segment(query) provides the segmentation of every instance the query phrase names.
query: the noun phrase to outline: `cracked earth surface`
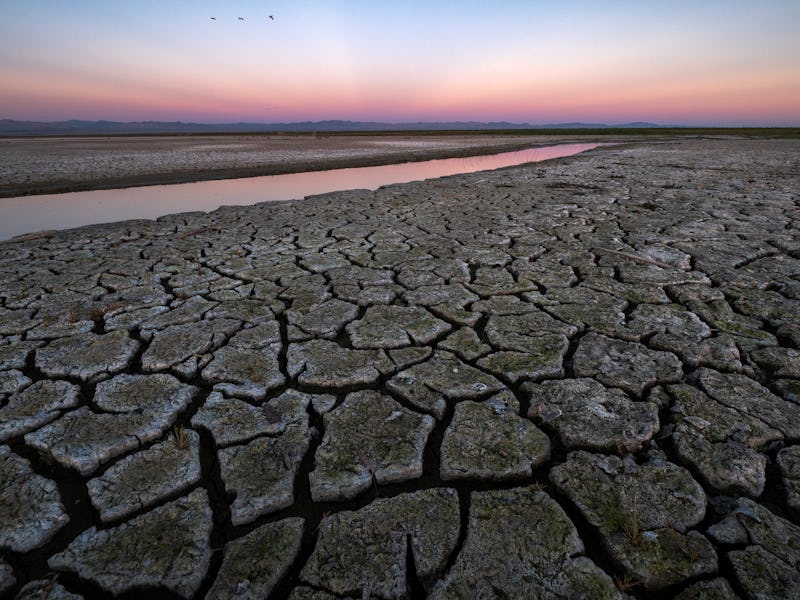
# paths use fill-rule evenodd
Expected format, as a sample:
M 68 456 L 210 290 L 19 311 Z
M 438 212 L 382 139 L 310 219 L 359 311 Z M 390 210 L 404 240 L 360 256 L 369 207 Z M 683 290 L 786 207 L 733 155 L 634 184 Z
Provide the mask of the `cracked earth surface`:
M 800 145 L 795 141 L 689 140 L 600 148 L 585 155 L 495 171 L 275 203 L 83 228 L 0 245 L 0 596 L 26 598 L 280 598 L 325 600 L 339 598 L 792 598 L 800 591 Z

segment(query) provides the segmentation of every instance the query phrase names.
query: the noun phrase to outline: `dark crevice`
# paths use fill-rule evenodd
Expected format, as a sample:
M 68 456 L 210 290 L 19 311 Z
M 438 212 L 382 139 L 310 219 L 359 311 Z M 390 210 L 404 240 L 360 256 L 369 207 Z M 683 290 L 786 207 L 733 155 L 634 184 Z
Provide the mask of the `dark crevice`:
M 406 589 L 412 599 L 425 597 L 425 587 L 417 572 L 412 545 L 412 538 L 411 534 L 407 534 L 406 539 L 406 555 L 405 559 L 406 575 Z
M 597 530 L 585 518 L 578 508 L 566 496 L 553 486 L 548 486 L 546 491 L 551 498 L 556 501 L 572 523 L 576 528 L 585 548 L 585 555 L 591 559 L 597 566 L 611 576 L 619 579 L 624 578 L 625 572 L 612 562 L 609 551 L 605 547 Z
M 24 575 L 26 580 L 45 579 L 50 577 L 51 571 L 47 565 L 47 559 L 54 554 L 62 551 L 81 533 L 91 527 L 102 527 L 99 518 L 90 501 L 85 481 L 77 472 L 64 468 L 47 456 L 32 449 L 19 442 L 11 445 L 12 451 L 30 462 L 35 472 L 43 475 L 56 483 L 62 503 L 70 521 L 44 546 L 22 555 L 9 552 L 7 556 L 18 571 Z
M 459 513 L 460 521 L 459 534 L 454 548 L 449 557 L 446 565 L 441 575 L 442 580 L 451 571 L 462 551 L 467 537 L 470 513 L 470 507 L 471 499 L 470 492 L 463 489 L 457 490 L 459 503 Z
M 209 541 L 212 552 L 211 561 L 206 576 L 199 592 L 196 597 L 200 598 L 204 597 L 216 578 L 224 558 L 223 549 L 228 540 L 226 533 L 231 527 L 230 501 L 225 491 L 224 483 L 222 479 L 215 444 L 210 433 L 204 429 L 198 428 L 200 439 L 201 480 L 208 495 L 213 517 L 213 526 Z
M 562 362 L 564 370 L 564 378 L 571 379 L 576 377 L 574 369 L 574 356 L 584 335 L 580 333 L 568 338 L 568 347 Z
M 312 498 L 310 488 L 309 475 L 314 469 L 314 460 L 317 449 L 321 443 L 324 436 L 324 419 L 309 405 L 308 410 L 311 435 L 310 439 L 309 448 L 302 460 L 295 478 L 294 487 L 294 501 L 291 507 L 274 515 L 268 515 L 269 520 L 291 516 L 301 516 L 304 520 L 304 527 L 299 554 L 286 574 L 277 585 L 272 595 L 275 599 L 285 600 L 291 593 L 292 589 L 301 583 L 300 573 L 314 550 L 319 530 L 325 518 L 330 512 L 330 508 L 323 508 L 322 503 L 315 503 Z M 235 528 L 231 532 L 251 529 L 252 523 L 246 526 Z

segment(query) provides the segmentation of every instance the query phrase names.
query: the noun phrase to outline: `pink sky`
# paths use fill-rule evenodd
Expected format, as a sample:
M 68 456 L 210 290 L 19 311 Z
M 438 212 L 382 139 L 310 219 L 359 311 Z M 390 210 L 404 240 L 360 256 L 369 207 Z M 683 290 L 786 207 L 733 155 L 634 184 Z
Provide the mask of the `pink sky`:
M 39 120 L 83 119 L 277 122 L 330 119 L 401 121 L 468 120 L 542 123 L 572 121 L 615 123 L 637 121 L 694 125 L 800 125 L 800 2 L 743 0 L 659 3 L 624 1 L 505 2 L 489 10 L 484 3 L 466 1 L 447 6 L 413 1 L 401 5 L 342 0 L 272 3 L 270 21 L 260 3 L 245 0 L 232 8 L 208 2 L 143 2 L 121 7 L 97 0 L 68 3 L 44 0 L 9 7 L 0 28 L 0 118 Z

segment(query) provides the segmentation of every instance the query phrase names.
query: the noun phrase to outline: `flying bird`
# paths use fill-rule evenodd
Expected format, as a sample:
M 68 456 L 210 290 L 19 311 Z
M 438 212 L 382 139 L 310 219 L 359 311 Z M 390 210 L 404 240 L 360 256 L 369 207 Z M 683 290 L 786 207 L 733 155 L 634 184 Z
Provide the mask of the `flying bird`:
M 242 17 L 238 17 L 238 20 L 244 21 L 244 18 Z
M 214 16 L 210 17 L 211 20 L 216 20 L 216 17 L 212 17 Z
M 272 20 L 274 20 L 274 16 L 273 15 L 269 15 L 269 19 Z

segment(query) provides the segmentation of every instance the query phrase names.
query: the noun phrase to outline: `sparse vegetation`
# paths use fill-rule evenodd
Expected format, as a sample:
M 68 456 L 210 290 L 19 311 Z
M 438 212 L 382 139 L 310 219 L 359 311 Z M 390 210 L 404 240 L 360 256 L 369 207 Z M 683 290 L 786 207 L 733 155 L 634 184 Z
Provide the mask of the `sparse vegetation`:
M 316 531 L 319 531 L 322 527 L 326 519 L 330 516 L 331 512 L 329 511 L 324 511 L 321 516 L 320 520 L 317 526 Z
M 621 576 L 614 576 L 613 579 L 614 583 L 620 592 L 627 593 L 632 591 L 641 585 L 641 583 L 627 574 Z
M 638 520 L 638 506 L 637 497 L 634 493 L 633 502 L 633 507 L 630 519 L 623 527 L 623 531 L 629 540 L 632 546 L 637 547 L 641 540 L 641 533 Z
M 172 434 L 174 443 L 176 447 L 181 450 L 187 450 L 190 445 L 190 440 L 188 434 L 183 426 L 178 426 L 173 428 Z
M 52 453 L 48 450 L 38 450 L 37 454 L 39 459 L 43 465 L 47 467 L 48 469 L 52 469 L 54 465 L 54 459 Z
M 104 319 L 107 314 L 128 306 L 127 302 L 119 301 L 92 307 L 89 313 L 89 318 L 95 321 Z

